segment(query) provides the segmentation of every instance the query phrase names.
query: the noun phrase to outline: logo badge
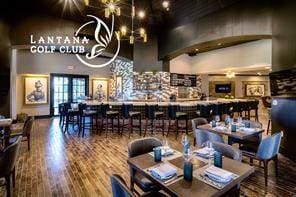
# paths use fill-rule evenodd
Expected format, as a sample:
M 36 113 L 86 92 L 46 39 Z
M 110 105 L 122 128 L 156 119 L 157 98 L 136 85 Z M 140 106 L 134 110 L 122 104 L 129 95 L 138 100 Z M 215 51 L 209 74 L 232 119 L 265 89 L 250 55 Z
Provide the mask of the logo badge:
M 120 49 L 120 37 L 118 32 L 115 32 L 115 34 L 117 41 L 117 48 L 115 53 L 112 58 L 108 61 L 104 63 L 100 64 L 95 64 L 91 63 L 91 61 L 101 55 L 106 49 L 110 43 L 112 39 L 113 33 L 114 35 L 114 15 L 112 15 L 112 22 L 111 31 L 109 28 L 102 20 L 95 16 L 91 15 L 86 15 L 94 20 L 92 20 L 84 24 L 76 31 L 75 36 L 77 37 L 80 31 L 85 27 L 92 24 L 96 24 L 95 33 L 94 31 L 94 36 L 96 43 L 90 50 L 90 52 L 86 52 L 83 59 L 79 54 L 75 54 L 79 61 L 85 65 L 94 68 L 101 68 L 111 64 L 116 58 L 118 56 Z M 102 32 L 101 34 L 101 30 L 106 30 L 103 32 L 107 32 L 103 35 Z

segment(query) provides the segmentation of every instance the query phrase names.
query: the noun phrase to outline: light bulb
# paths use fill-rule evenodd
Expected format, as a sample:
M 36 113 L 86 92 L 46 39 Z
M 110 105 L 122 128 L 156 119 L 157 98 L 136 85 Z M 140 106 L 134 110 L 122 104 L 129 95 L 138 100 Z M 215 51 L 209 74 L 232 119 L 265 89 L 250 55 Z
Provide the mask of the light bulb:
M 169 6 L 169 1 L 165 0 L 162 2 L 163 9 L 164 8 L 168 8 Z
M 134 36 L 130 36 L 130 44 L 134 44 Z
M 140 36 L 143 37 L 144 37 L 145 31 L 145 29 L 144 28 L 140 28 Z
M 141 19 L 145 17 L 145 12 L 142 10 L 141 9 L 138 13 L 139 18 L 141 18 Z
M 127 27 L 126 26 L 122 26 L 120 30 L 121 30 L 121 33 L 124 37 L 126 35 L 127 31 Z

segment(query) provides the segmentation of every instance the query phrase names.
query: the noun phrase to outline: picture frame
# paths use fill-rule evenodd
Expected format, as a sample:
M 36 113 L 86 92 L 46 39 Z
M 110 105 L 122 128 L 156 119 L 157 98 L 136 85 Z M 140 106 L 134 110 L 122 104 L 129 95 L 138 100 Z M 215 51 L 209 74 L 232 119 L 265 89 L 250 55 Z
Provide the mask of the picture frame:
M 109 80 L 104 78 L 95 78 L 93 79 L 92 80 L 92 91 L 93 99 L 101 101 L 108 101 L 109 95 Z
M 246 84 L 245 87 L 245 95 L 248 97 L 260 97 L 265 95 L 265 85 L 263 84 Z
M 25 74 L 24 79 L 24 104 L 27 105 L 37 105 L 48 104 L 49 92 L 49 83 L 48 76 L 33 76 L 28 75 L 27 77 Z
M 115 88 L 116 86 L 116 97 L 122 97 L 123 93 L 123 88 L 122 84 L 123 86 L 122 82 L 123 84 L 123 79 L 121 75 L 117 75 L 116 77 L 115 84 L 116 82 Z

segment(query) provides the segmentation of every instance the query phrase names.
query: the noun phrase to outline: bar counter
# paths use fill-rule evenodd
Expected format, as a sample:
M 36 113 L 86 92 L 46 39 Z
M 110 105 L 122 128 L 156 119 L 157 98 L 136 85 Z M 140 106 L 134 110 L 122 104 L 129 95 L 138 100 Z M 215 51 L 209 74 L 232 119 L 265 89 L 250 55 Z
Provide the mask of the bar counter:
M 182 112 L 184 112 L 188 113 L 190 119 L 194 118 L 196 117 L 196 113 L 200 108 L 200 106 L 205 106 L 217 104 L 223 104 L 248 103 L 251 101 L 257 101 L 254 99 L 216 99 L 218 100 L 197 101 L 187 101 L 165 102 L 157 102 L 153 100 L 147 101 L 146 102 L 140 101 L 108 101 L 88 100 L 84 102 L 90 107 L 94 107 L 93 108 L 97 107 L 102 104 L 109 104 L 113 110 L 121 111 L 121 108 L 122 104 L 132 104 L 134 107 L 134 111 L 140 111 L 143 117 L 145 117 L 145 105 L 158 105 L 158 110 L 164 112 L 165 116 L 165 118 L 169 118 L 167 113 L 169 104 L 170 105 L 179 105 Z

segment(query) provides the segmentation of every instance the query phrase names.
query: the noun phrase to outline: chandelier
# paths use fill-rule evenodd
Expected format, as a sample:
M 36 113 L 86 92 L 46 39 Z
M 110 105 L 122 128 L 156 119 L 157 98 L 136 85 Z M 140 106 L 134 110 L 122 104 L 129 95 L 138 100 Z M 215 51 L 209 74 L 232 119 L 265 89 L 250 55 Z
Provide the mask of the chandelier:
M 235 72 L 231 71 L 227 71 L 226 76 L 228 78 L 234 78 L 235 76 Z
M 119 33 L 120 37 L 120 40 L 129 40 L 129 44 L 134 44 L 135 41 L 141 41 L 145 43 L 147 42 L 147 34 L 144 28 L 143 27 L 137 28 L 135 27 L 136 9 L 134 4 L 134 0 L 132 0 L 132 4 L 130 5 L 131 9 L 130 17 L 129 15 L 127 16 L 131 18 L 131 27 L 129 28 L 125 25 L 121 26 L 120 29 Z M 101 0 L 101 1 L 105 6 L 104 13 L 105 11 L 105 17 L 108 18 L 111 14 L 115 14 L 119 17 L 121 15 L 120 0 Z M 140 11 L 139 14 L 139 18 L 144 18 L 145 14 L 144 11 Z

